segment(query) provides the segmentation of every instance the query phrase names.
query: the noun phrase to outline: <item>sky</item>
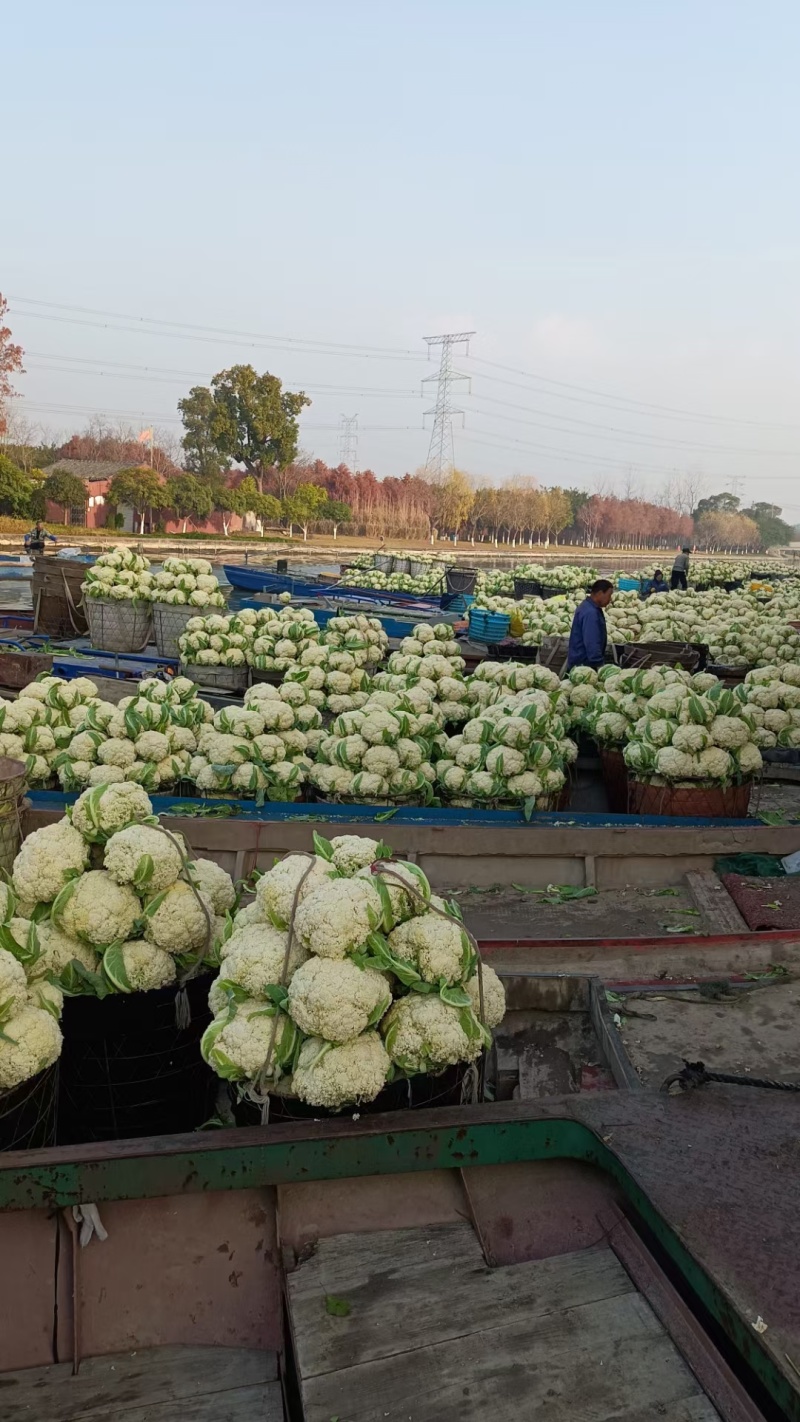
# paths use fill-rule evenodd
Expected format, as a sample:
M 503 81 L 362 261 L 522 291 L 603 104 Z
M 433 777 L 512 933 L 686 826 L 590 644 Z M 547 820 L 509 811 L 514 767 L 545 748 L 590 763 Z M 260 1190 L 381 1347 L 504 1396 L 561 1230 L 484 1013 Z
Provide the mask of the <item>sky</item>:
M 532 475 L 541 482 L 656 498 L 687 474 L 697 488 L 774 501 L 800 522 L 800 378 L 799 8 L 794 0 L 669 0 L 252 0 L 33 1 L 4 8 L 0 71 L 7 137 L 0 179 L 0 289 L 10 300 L 12 330 L 27 352 L 17 413 L 65 437 L 97 413 L 111 421 L 181 433 L 176 401 L 222 368 L 248 361 L 313 398 L 300 426 L 303 451 L 337 463 L 341 415 L 358 416 L 357 464 L 382 476 L 416 470 L 427 458 L 439 350 L 428 360 L 425 335 L 474 331 L 453 359 L 465 377 L 452 391 L 455 462 L 482 483 Z

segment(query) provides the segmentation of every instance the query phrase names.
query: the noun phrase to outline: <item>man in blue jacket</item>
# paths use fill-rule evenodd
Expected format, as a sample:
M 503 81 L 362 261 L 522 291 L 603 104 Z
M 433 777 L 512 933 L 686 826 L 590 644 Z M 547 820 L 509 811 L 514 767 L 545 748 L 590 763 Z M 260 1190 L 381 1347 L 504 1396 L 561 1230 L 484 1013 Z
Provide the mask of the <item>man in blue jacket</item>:
M 613 583 L 604 579 L 599 579 L 592 586 L 585 600 L 577 609 L 574 616 L 568 645 L 568 670 L 575 666 L 589 666 L 596 669 L 603 665 L 608 640 L 606 623 L 603 609 L 610 604 L 613 594 Z

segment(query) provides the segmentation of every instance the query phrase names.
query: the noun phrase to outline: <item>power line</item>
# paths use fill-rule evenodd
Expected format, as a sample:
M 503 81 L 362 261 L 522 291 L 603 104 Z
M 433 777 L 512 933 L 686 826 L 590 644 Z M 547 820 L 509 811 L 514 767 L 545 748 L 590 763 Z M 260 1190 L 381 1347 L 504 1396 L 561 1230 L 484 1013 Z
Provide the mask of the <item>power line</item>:
M 22 297 L 9 298 L 12 309 L 16 306 L 45 308 L 20 312 L 23 316 L 55 322 L 114 329 L 132 332 L 217 343 L 220 339 L 231 340 L 250 345 L 301 351 L 312 354 L 346 356 L 374 359 L 411 360 L 417 363 L 424 359 L 420 354 L 403 348 L 391 348 L 265 334 L 205 326 L 43 301 Z M 120 321 L 133 324 L 119 325 Z M 49 313 L 72 313 L 64 315 Z
M 358 459 L 358 415 L 347 416 L 342 414 L 340 418 L 339 450 L 340 460 L 353 474 L 357 471 Z
M 454 452 L 452 426 L 452 415 L 461 415 L 463 421 L 463 412 L 453 405 L 451 399 L 451 388 L 455 382 L 469 378 L 455 371 L 452 362 L 453 346 L 465 345 L 467 356 L 469 352 L 469 339 L 475 332 L 461 332 L 425 337 L 429 353 L 434 346 L 441 346 L 440 368 L 437 376 L 426 377 L 423 384 L 433 380 L 437 382 L 436 400 L 433 409 L 425 413 L 434 417 L 428 456 L 425 468 L 426 474 L 437 483 L 454 467 Z
M 622 408 L 622 412 L 629 412 L 625 407 L 630 407 L 631 414 L 637 410 L 666 417 L 750 426 L 766 429 L 800 430 L 800 425 L 790 423 L 757 421 L 705 413 L 640 401 L 572 383 L 556 381 L 531 372 L 474 357 L 469 357 L 472 363 L 516 374 L 545 386 L 555 387 L 551 393 L 556 398 L 586 404 L 598 403 L 603 404 L 611 402 Z M 575 395 L 558 394 L 558 390 L 575 391 L 598 397 L 597 401 L 582 399 Z M 485 379 L 523 389 L 528 387 L 484 374 Z

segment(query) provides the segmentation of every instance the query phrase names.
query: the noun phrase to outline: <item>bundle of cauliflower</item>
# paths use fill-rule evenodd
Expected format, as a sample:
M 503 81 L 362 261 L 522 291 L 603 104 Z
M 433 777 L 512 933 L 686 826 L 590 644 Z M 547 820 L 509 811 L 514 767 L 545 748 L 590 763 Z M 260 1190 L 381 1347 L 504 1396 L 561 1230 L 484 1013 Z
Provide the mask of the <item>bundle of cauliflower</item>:
M 797 749 L 800 745 L 800 663 L 788 663 L 781 666 L 767 666 L 748 672 L 743 684 L 747 695 L 746 712 L 757 728 L 753 739 L 760 748 Z
M 150 571 L 150 561 L 145 556 L 137 554 L 128 546 L 118 545 L 110 552 L 101 554 L 88 570 L 82 589 L 84 596 L 93 599 L 108 599 L 133 602 L 150 601 L 154 577 Z
M 249 666 L 262 670 L 284 671 L 296 663 L 309 645 L 319 641 L 319 631 L 311 609 L 268 606 L 258 610 L 246 608 L 231 616 L 213 615 L 190 619 L 178 643 L 184 665 L 240 667 Z
M 66 817 L 26 837 L 14 862 L 10 885 L 0 886 L 0 1026 L 0 1089 L 8 1089 L 52 1064 L 61 1051 L 60 1018 L 64 995 L 96 995 L 154 990 L 176 983 L 178 971 L 216 962 L 215 951 L 230 923 L 237 896 L 229 875 L 212 861 L 190 859 L 181 837 L 162 833 L 146 792 L 134 782 L 100 784 L 80 796 Z
M 483 966 L 479 985 L 477 956 L 455 908 L 433 895 L 425 875 L 414 865 L 394 860 L 384 845 L 360 836 L 340 836 L 328 842 L 315 835 L 315 855 L 289 855 L 257 881 L 255 901 L 236 915 L 230 935 L 222 944 L 220 973 L 208 997 L 214 1017 L 200 1047 L 205 1059 L 222 1078 L 295 1097 L 310 1106 L 334 1110 L 373 1101 L 392 1077 L 436 1072 L 477 1059 L 505 1012 L 504 988 L 493 970 Z
M 311 756 L 323 739 L 321 711 L 304 700 L 302 689 L 291 683 L 277 687 L 260 682 L 246 692 L 243 705 L 226 707 L 217 711 L 212 720 L 200 729 L 197 736 L 197 754 L 191 758 L 188 775 L 205 795 L 226 797 L 255 796 L 264 799 L 290 801 L 298 798 L 312 765 Z M 300 705 L 295 694 L 301 692 Z
M 96 684 L 87 678 L 80 677 L 68 682 L 61 677 L 41 676 L 20 692 L 16 701 L 0 700 L 0 754 L 25 763 L 27 779 L 32 785 L 43 785 L 52 780 L 59 766 L 61 757 L 84 722 L 89 708 L 99 703 Z
M 570 724 L 586 731 L 602 746 L 621 747 L 632 737 L 634 727 L 647 710 L 652 697 L 675 686 L 701 693 L 721 684 L 713 674 L 703 672 L 692 674 L 680 668 L 664 667 L 623 669 L 609 663 L 598 671 L 585 667 L 575 667 L 568 674 L 566 681 Z
M 387 672 L 412 676 L 423 676 L 434 681 L 460 676 L 466 665 L 458 643 L 453 636 L 453 628 L 448 624 L 442 623 L 437 625 L 417 624 L 412 629 L 412 635 L 402 639 L 398 651 L 392 653 L 387 662 Z
M 70 736 L 63 735 L 59 752 L 52 762 L 63 790 L 72 791 L 111 782 L 132 781 L 152 792 L 191 777 L 190 767 L 197 750 L 197 733 L 214 715 L 210 705 L 198 697 L 196 685 L 186 677 L 176 677 L 169 683 L 148 677 L 138 683 L 136 694 L 122 699 L 116 706 L 93 695 L 77 701 L 70 710 Z M 68 682 L 47 691 L 46 700 L 69 701 L 80 683 Z M 46 678 L 22 691 L 17 705 L 31 696 L 40 697 L 52 678 Z M 83 679 L 84 685 L 96 691 L 94 684 Z
M 645 713 L 634 725 L 623 754 L 626 764 L 637 780 L 658 784 L 698 785 L 723 785 L 747 782 L 762 769 L 762 759 L 758 744 L 758 726 L 748 703 L 749 689 L 744 686 L 728 689 L 718 682 L 704 690 L 682 682 L 674 682 L 650 697 Z
M 225 596 L 208 560 L 200 558 L 165 558 L 160 571 L 153 575 L 149 587 L 149 599 L 160 604 L 200 607 L 225 607 Z
M 436 775 L 442 796 L 455 806 L 515 804 L 520 801 L 534 801 L 534 808 L 548 809 L 566 784 L 566 767 L 577 759 L 577 745 L 566 736 L 568 699 L 557 676 L 546 667 L 502 664 L 502 678 L 483 681 L 493 699 L 466 723 L 459 734 L 445 738 L 444 753 L 435 765 Z
M 344 801 L 375 803 L 430 803 L 435 774 L 432 762 L 434 751 L 443 749 L 444 739 L 441 735 L 443 717 L 429 688 L 421 682 L 396 691 L 382 690 L 372 692 L 361 708 L 339 714 L 320 741 L 316 753 L 316 762 L 310 769 L 309 780 L 322 792 Z

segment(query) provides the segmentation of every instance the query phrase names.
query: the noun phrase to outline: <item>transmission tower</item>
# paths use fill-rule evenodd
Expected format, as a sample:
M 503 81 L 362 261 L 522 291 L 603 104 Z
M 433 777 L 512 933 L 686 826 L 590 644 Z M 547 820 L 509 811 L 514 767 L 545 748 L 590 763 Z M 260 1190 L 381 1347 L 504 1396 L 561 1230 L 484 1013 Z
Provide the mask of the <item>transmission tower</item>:
M 340 420 L 339 447 L 339 454 L 340 462 L 345 465 L 353 473 L 357 472 L 358 448 L 358 414 L 350 416 L 341 415 Z
M 743 476 L 737 476 L 739 475 L 729 477 L 728 484 L 728 492 L 739 499 L 743 483 Z
M 430 354 L 432 347 L 441 345 L 441 357 L 438 375 L 424 378 L 423 384 L 433 381 L 437 382 L 435 407 L 425 412 L 424 418 L 433 415 L 430 445 L 425 470 L 426 474 L 435 482 L 440 482 L 454 468 L 454 453 L 452 419 L 455 414 L 464 417 L 464 412 L 451 403 L 451 388 L 456 381 L 465 380 L 469 381 L 469 377 L 454 370 L 453 365 L 453 348 L 458 345 L 465 345 L 467 355 L 469 339 L 476 332 L 459 332 L 424 338 Z

